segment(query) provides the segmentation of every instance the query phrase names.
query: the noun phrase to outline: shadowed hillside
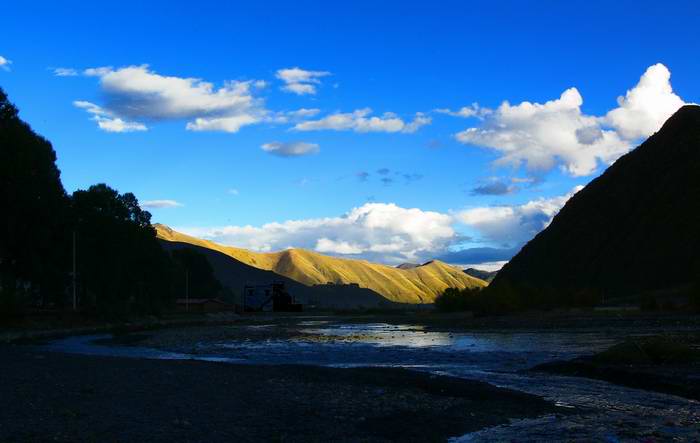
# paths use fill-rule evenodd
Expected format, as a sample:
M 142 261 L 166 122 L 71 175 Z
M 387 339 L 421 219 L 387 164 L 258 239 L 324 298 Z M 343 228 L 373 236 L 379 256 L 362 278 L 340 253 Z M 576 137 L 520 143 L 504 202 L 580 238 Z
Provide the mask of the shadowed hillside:
M 520 307 L 541 304 L 593 304 L 619 297 L 636 296 L 646 291 L 672 289 L 693 283 L 700 264 L 700 106 L 689 105 L 683 107 L 672 116 L 659 131 L 637 148 L 621 158 L 599 177 L 571 198 L 548 227 L 527 244 L 498 274 L 486 294 L 516 293 Z
M 432 261 L 412 269 L 401 269 L 365 261 L 336 258 L 301 249 L 293 249 L 272 253 L 258 253 L 243 249 L 223 246 L 209 241 L 194 238 L 177 232 L 163 225 L 156 225 L 159 238 L 164 240 L 191 244 L 220 252 L 244 264 L 284 276 L 308 286 L 323 285 L 327 283 L 342 284 L 357 283 L 360 287 L 370 289 L 391 301 L 401 303 L 432 303 L 436 296 L 448 288 L 466 288 L 485 287 L 486 283 L 464 273 L 459 269 L 438 261 Z
M 499 271 L 487 271 L 474 268 L 468 268 L 463 271 L 467 274 L 476 278 L 478 278 L 487 282 L 492 282 L 495 277 Z
M 284 282 L 290 293 L 300 302 L 306 305 L 314 305 L 319 307 L 351 309 L 358 308 L 389 308 L 396 305 L 373 291 L 363 288 L 340 285 L 327 285 L 316 287 L 310 287 L 286 277 L 273 272 L 256 268 L 245 264 L 223 253 L 216 250 L 188 243 L 161 240 L 162 245 L 168 252 L 186 248 L 192 249 L 201 254 L 208 260 L 218 281 L 233 292 L 236 297 L 240 297 L 244 285 L 265 285 L 280 281 Z M 194 298 L 198 297 L 197 288 L 192 288 L 192 294 Z

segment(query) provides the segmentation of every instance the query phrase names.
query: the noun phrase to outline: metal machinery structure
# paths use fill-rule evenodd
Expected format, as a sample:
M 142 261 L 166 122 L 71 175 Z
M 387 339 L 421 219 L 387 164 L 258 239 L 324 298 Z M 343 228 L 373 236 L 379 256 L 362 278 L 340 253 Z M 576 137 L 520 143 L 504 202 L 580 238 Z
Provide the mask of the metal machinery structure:
M 243 291 L 243 312 L 267 312 L 271 311 L 276 312 L 302 312 L 302 304 L 296 302 L 293 296 L 286 290 L 284 282 L 273 282 L 275 283 L 264 285 L 245 285 Z

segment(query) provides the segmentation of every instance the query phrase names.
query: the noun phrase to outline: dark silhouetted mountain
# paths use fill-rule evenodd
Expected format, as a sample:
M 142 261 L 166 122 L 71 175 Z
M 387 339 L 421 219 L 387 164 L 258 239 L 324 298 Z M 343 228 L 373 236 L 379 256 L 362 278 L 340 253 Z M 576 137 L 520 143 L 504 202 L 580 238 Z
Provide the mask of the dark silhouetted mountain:
M 638 296 L 644 292 L 679 288 L 693 281 L 700 262 L 700 106 L 688 105 L 678 110 L 659 131 L 634 150 L 620 158 L 601 175 L 572 197 L 555 217 L 550 225 L 527 244 L 498 274 L 485 294 L 511 300 L 518 307 L 564 304 L 593 304 L 613 298 Z
M 420 266 L 420 264 L 412 263 L 403 263 L 397 266 L 398 269 L 411 269 L 416 268 Z
M 468 268 L 463 271 L 467 274 L 473 277 L 478 278 L 487 282 L 491 282 L 495 277 L 498 271 L 487 271 L 474 268 Z

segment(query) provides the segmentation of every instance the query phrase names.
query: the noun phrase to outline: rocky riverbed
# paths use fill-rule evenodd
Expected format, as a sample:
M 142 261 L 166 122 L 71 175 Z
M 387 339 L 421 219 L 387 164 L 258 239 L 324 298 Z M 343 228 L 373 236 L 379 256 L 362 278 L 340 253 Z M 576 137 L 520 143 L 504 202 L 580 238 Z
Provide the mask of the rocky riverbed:
M 166 442 L 269 441 L 444 441 L 450 437 L 504 423 L 514 418 L 534 417 L 566 411 L 536 396 L 495 387 L 485 383 L 394 368 L 365 368 L 343 369 L 297 365 L 237 365 L 198 361 L 92 356 L 51 352 L 31 347 L 0 345 L 2 372 L 0 383 L 0 442 L 58 441 L 63 442 L 88 441 L 103 442 L 146 441 Z

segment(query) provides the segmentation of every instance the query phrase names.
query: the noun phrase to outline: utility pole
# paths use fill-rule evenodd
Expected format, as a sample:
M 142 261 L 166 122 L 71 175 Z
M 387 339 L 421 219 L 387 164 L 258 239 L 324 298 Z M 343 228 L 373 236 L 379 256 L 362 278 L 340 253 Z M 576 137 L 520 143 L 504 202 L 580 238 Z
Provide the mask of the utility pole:
M 76 232 L 77 231 L 73 230 L 72 239 L 72 247 L 73 251 L 72 258 L 72 299 L 73 311 L 77 311 L 77 299 L 76 276 Z
M 189 272 L 190 271 L 186 270 L 185 275 L 185 290 L 186 308 L 186 312 L 189 312 Z

